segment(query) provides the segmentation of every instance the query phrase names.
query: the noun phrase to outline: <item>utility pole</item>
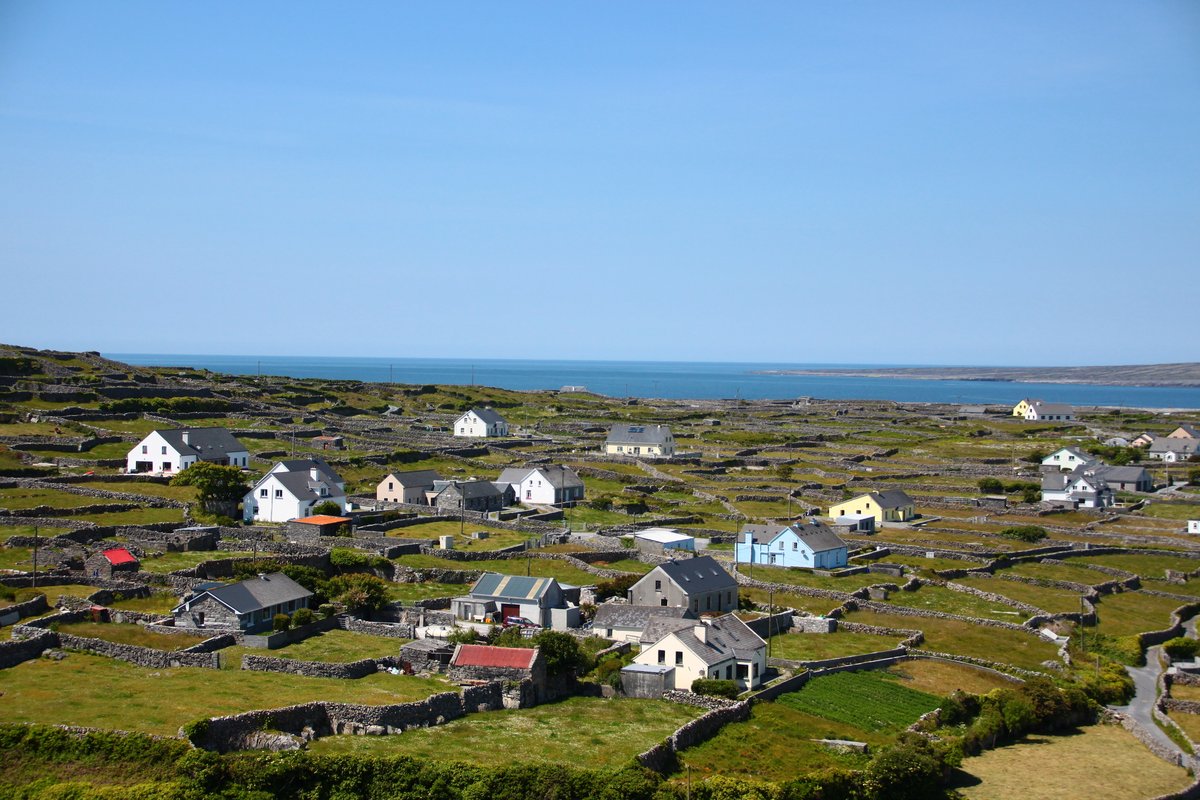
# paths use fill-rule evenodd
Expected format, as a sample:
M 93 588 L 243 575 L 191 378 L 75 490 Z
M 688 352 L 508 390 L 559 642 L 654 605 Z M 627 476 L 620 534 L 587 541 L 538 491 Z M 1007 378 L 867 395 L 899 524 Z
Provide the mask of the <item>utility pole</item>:
M 389 384 L 394 384 L 393 373 L 393 369 L 394 365 L 389 364 Z
M 32 584 L 35 589 L 37 586 L 37 560 L 39 544 L 39 533 L 38 528 L 35 524 L 34 529 L 33 565 L 33 573 Z

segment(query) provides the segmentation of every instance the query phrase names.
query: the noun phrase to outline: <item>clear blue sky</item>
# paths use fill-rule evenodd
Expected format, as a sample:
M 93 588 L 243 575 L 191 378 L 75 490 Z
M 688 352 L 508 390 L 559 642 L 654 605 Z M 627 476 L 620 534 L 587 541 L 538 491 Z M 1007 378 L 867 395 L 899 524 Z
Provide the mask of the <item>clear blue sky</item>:
M 982 364 L 1107 364 L 1200 360 L 1194 301 L 1200 291 L 1200 2 L 646 2 L 564 3 L 56 2 L 0 0 L 0 342 L 121 352 Z

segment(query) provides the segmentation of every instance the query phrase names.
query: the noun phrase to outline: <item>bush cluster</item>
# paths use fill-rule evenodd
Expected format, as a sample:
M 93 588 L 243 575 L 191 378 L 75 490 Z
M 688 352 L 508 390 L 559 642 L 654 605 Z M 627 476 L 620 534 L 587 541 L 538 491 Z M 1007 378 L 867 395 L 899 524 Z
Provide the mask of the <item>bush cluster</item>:
M 1040 526 L 1034 525 L 1025 525 L 1021 526 L 1015 526 L 1006 528 L 1000 531 L 1000 535 L 1011 538 L 1031 543 L 1047 538 L 1048 534 L 1046 530 Z
M 734 701 L 740 693 L 736 681 L 721 679 L 697 678 L 691 685 L 691 691 L 696 694 L 711 696 L 723 697 Z

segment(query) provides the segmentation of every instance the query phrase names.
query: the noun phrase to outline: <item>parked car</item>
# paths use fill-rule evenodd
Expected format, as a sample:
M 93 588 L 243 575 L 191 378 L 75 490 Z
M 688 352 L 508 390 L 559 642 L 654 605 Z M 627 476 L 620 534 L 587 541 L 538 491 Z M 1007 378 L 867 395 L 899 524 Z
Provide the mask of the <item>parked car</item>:
M 507 616 L 504 621 L 504 627 L 540 628 L 537 624 L 527 618 L 516 616 Z

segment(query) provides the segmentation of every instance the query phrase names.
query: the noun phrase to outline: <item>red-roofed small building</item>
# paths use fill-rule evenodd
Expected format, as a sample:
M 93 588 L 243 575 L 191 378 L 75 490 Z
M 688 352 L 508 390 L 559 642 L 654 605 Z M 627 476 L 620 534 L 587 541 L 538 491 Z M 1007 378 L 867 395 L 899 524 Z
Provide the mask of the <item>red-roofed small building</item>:
M 545 685 L 546 671 L 544 659 L 538 648 L 511 648 L 482 645 L 457 645 L 449 665 L 448 673 L 452 680 L 460 682 L 493 681 L 512 681 L 531 680 L 538 686 Z
M 290 541 L 311 543 L 318 542 L 322 536 L 350 535 L 353 525 L 353 521 L 350 517 L 327 515 L 313 515 L 288 521 L 287 526 Z
M 114 573 L 123 572 L 137 572 L 140 568 L 140 561 L 128 549 L 121 547 L 117 547 L 95 553 L 84 561 L 84 570 L 88 577 L 98 579 L 113 579 Z

